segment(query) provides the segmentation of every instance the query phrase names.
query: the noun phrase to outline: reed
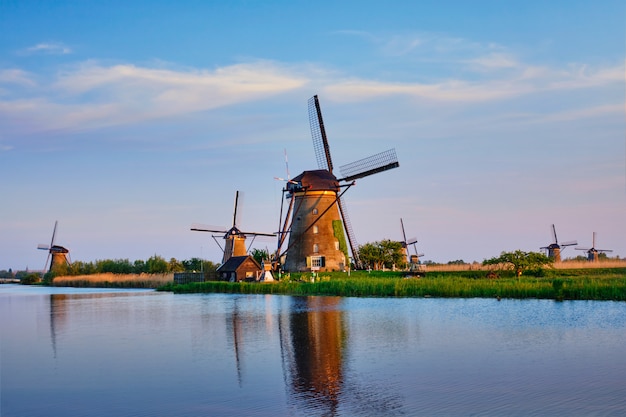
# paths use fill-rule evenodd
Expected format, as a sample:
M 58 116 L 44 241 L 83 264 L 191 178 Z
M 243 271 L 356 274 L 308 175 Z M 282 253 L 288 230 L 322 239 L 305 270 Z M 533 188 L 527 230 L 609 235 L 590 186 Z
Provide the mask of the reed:
M 60 287 L 89 287 L 112 288 L 157 288 L 173 282 L 173 273 L 151 274 L 141 273 L 143 274 L 123 274 L 102 273 L 95 274 L 72 276 L 60 276 L 53 279 L 52 285 Z
M 552 264 L 551 268 L 556 269 L 563 269 L 567 270 L 572 269 L 593 269 L 616 268 L 626 268 L 626 259 L 609 259 L 596 262 L 583 261 L 579 260 L 567 260 Z M 476 262 L 475 263 L 463 264 L 443 264 L 427 265 L 428 272 L 448 272 L 471 271 L 487 271 L 493 269 L 493 266 L 486 265 L 486 266 Z
M 607 300 L 626 301 L 626 269 L 604 270 L 596 274 L 564 273 L 550 277 L 508 277 L 497 279 L 488 279 L 484 277 L 472 277 L 472 273 L 458 274 L 445 274 L 432 275 L 419 279 L 405 279 L 399 272 L 392 272 L 372 274 L 354 273 L 349 277 L 344 273 L 324 273 L 311 281 L 310 274 L 292 274 L 289 279 L 271 283 L 247 283 L 209 282 L 178 285 L 170 284 L 163 286 L 160 290 L 178 293 L 229 293 L 348 296 L 353 297 L 410 297 L 485 298 L 513 298 L 518 299 L 531 298 L 565 300 Z

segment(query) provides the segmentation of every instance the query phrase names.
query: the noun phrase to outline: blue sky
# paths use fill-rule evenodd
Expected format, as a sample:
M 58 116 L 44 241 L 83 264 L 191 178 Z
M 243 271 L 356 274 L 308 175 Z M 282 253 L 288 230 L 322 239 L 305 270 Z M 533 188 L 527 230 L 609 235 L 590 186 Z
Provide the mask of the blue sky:
M 72 260 L 172 258 L 183 259 L 199 256 L 219 262 L 220 250 L 207 234 L 188 231 L 192 223 L 230 226 L 236 189 L 244 194 L 239 225 L 245 230 L 274 233 L 278 227 L 282 184 L 273 178 L 286 176 L 285 149 L 291 176 L 317 168 L 308 124 L 307 99 L 316 93 L 320 99 L 334 163 L 336 167 L 390 148 L 397 149 L 401 168 L 359 180 L 345 198 L 358 243 L 401 238 L 400 217 L 426 259 L 442 263 L 452 260 L 481 261 L 505 250 L 535 250 L 552 242 L 551 225 L 555 223 L 559 241 L 578 240 L 580 246 L 591 246 L 592 232 L 597 232 L 596 248 L 614 250 L 613 255 L 626 256 L 625 37 L 626 7 L 622 1 L 420 1 L 357 2 L 297 1 L 124 1 L 2 1 L 0 12 L 0 269 L 42 269 L 47 255 L 35 247 L 50 240 L 55 220 L 59 221 L 56 242 L 70 248 Z M 256 241 L 254 247 L 274 249 L 274 241 Z M 564 257 L 584 254 L 567 247 Z

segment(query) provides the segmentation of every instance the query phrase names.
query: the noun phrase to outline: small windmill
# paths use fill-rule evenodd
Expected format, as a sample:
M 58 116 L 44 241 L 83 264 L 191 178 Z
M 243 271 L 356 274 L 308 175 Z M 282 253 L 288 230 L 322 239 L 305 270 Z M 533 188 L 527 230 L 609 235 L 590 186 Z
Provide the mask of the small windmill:
M 571 246 L 577 245 L 577 241 L 570 241 L 559 244 L 554 223 L 552 226 L 553 242 L 547 246 L 539 248 L 547 251 L 547 256 L 552 259 L 556 262 L 561 262 L 561 249 L 566 247 Z
M 279 240 L 275 261 L 280 261 L 285 255 L 284 270 L 296 272 L 323 270 L 343 270 L 349 266 L 348 251 L 349 246 L 354 264 L 360 267 L 356 241 L 342 196 L 358 179 L 400 166 L 394 149 L 339 167 L 343 178 L 338 179 L 333 172 L 333 165 L 318 98 L 314 96 L 308 100 L 309 119 L 315 152 L 319 170 L 305 171 L 286 182 L 283 192 L 290 203 L 283 222 L 283 206 L 281 205 Z M 287 248 L 281 251 L 287 236 L 289 236 Z
M 599 261 L 599 253 L 609 253 L 613 251 L 611 250 L 601 249 L 597 249 L 595 248 L 596 240 L 596 232 L 593 232 L 592 241 L 592 247 L 590 248 L 574 248 L 577 250 L 583 250 L 587 252 L 587 257 L 588 261 L 595 262 Z
M 237 215 L 238 211 L 239 191 L 236 191 L 232 227 L 226 230 L 223 228 L 219 228 L 197 224 L 193 224 L 191 228 L 192 231 L 197 231 L 213 233 L 220 233 L 225 241 L 224 247 L 221 246 L 215 235 L 212 236 L 215 241 L 223 252 L 222 265 L 224 265 L 232 256 L 246 256 L 248 253 L 248 248 L 246 248 L 245 241 L 247 236 L 253 236 L 252 243 L 257 236 L 266 236 L 275 237 L 275 234 L 252 232 L 243 232 L 237 227 L 238 219 Z
M 404 226 L 402 217 L 400 220 L 402 229 L 403 241 L 401 242 L 403 249 L 406 261 L 406 263 L 419 263 L 419 257 L 425 256 L 422 254 L 418 254 L 416 247 L 417 238 L 411 238 L 407 240 Z M 415 253 L 414 255 L 410 255 L 408 247 L 412 245 Z
M 37 249 L 43 250 L 47 250 L 48 254 L 44 268 L 44 272 L 46 272 L 50 258 L 52 258 L 49 271 L 55 270 L 66 265 L 71 265 L 69 250 L 62 246 L 55 244 L 55 240 L 58 221 L 55 221 L 52 237 L 49 245 L 43 244 L 38 244 Z

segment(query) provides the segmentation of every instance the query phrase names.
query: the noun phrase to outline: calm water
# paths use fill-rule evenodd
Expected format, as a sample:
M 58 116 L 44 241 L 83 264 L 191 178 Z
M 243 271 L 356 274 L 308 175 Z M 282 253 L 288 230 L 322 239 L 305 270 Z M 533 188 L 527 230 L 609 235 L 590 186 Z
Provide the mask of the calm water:
M 38 288 L 0 284 L 0 416 L 82 416 L 501 416 L 626 416 L 626 303 L 604 302 L 568 302 L 473 299 L 372 299 L 254 295 L 177 295 L 147 291 L 116 291 Z

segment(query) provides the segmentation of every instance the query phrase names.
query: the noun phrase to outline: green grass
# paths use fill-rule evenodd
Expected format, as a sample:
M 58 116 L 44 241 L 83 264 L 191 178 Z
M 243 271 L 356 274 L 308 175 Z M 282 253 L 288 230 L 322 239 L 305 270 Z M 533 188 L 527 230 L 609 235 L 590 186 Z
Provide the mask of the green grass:
M 503 274 L 499 279 L 487 279 L 485 271 L 441 272 L 429 274 L 424 278 L 416 279 L 404 279 L 402 272 L 354 271 L 349 278 L 346 273 L 321 273 L 313 283 L 310 274 L 292 274 L 280 281 L 271 283 L 233 283 L 217 281 L 179 285 L 169 283 L 158 290 L 180 293 L 226 293 L 347 296 L 356 297 L 404 297 L 491 298 L 499 297 L 520 299 L 529 298 L 566 300 L 607 300 L 626 301 L 626 268 L 606 268 L 594 270 L 548 270 L 536 273 L 537 276 L 523 276 L 519 279 Z

